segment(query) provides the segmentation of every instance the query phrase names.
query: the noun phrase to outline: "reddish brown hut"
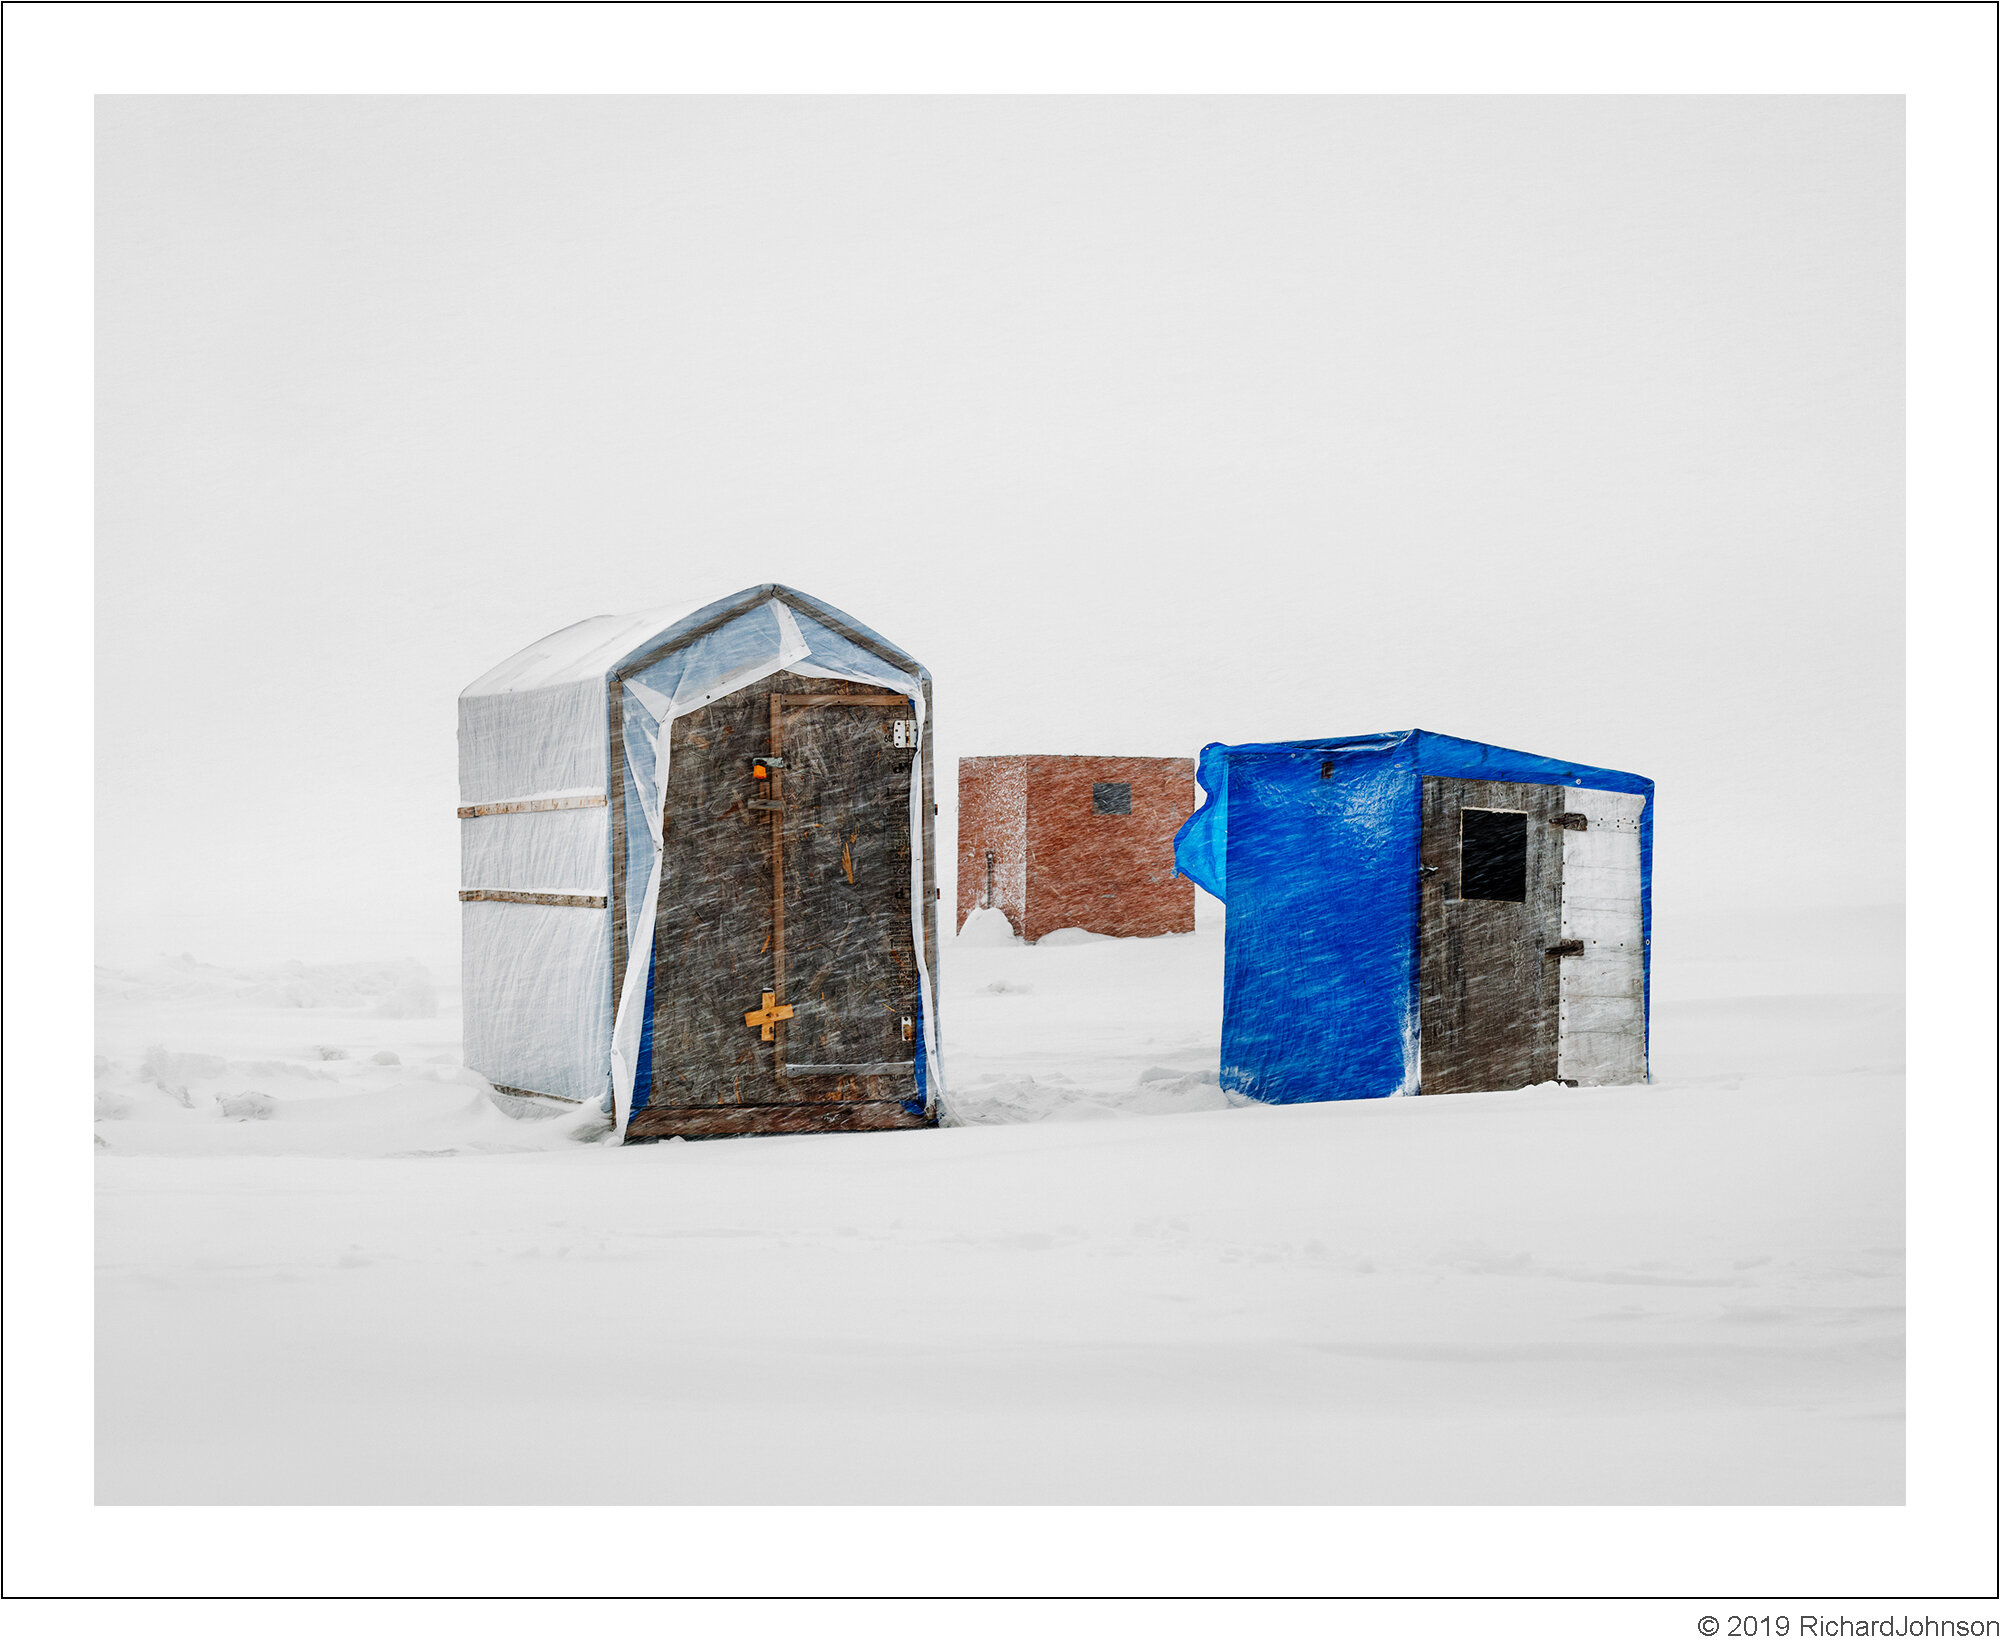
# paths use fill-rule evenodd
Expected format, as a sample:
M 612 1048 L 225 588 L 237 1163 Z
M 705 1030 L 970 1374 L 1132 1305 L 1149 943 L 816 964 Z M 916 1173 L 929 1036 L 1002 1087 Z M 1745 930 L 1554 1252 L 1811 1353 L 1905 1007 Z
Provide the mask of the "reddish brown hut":
M 1150 936 L 1194 931 L 1194 886 L 1174 870 L 1173 834 L 1194 810 L 1194 763 L 1191 759 L 1065 756 L 996 756 L 961 759 L 958 774 L 959 834 L 957 924 L 979 907 L 999 908 L 1021 937 L 1031 942 L 1059 929 L 1076 927 L 1111 936 Z

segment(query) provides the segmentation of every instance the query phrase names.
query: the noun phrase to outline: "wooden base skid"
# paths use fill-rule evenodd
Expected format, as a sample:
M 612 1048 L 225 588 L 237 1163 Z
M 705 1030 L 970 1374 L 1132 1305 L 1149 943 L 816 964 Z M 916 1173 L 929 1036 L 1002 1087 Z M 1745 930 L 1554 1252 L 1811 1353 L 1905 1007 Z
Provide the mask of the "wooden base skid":
M 633 1116 L 626 1133 L 629 1140 L 675 1137 L 693 1138 L 933 1128 L 936 1118 L 907 1112 L 900 1101 L 648 1108 Z

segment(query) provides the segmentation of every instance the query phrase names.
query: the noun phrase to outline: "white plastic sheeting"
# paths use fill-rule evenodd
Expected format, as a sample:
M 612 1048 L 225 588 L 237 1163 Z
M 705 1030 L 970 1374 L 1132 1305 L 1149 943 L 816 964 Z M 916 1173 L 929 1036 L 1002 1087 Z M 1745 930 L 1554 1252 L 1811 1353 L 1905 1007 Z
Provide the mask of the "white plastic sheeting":
M 477 902 L 464 904 L 465 1033 L 467 1063 L 497 1084 L 609 1106 L 619 1141 L 629 1120 L 655 920 L 672 720 L 778 671 L 876 684 L 910 696 L 919 728 L 911 769 L 911 910 L 924 1022 L 925 1090 L 933 1105 L 941 1098 L 936 1002 L 922 925 L 932 865 L 926 861 L 921 750 L 929 735 L 923 670 L 901 667 L 829 626 L 829 621 L 904 655 L 847 618 L 779 585 L 713 602 L 587 620 L 539 640 L 475 681 L 460 698 L 460 789 L 464 807 L 607 795 L 611 692 L 619 692 L 626 844 L 623 886 L 611 885 L 609 805 L 501 812 L 462 819 L 461 888 L 603 897 L 604 908 Z M 619 1001 L 611 1002 L 611 899 L 623 896 L 629 960 Z
M 520 813 L 465 820 L 462 832 L 462 884 L 467 888 L 605 895 L 609 871 L 607 815 L 600 792 L 594 797 L 600 804 L 583 809 Z
M 600 909 L 490 902 L 464 904 L 462 932 L 466 1064 L 500 1085 L 584 1101 L 602 1098 L 605 1086 L 603 1045 L 609 1028 L 610 948 L 607 915 Z
M 460 696 L 460 802 L 469 806 L 558 793 L 603 792 L 605 780 L 605 684 L 601 678 L 515 690 L 504 688 L 489 697 Z

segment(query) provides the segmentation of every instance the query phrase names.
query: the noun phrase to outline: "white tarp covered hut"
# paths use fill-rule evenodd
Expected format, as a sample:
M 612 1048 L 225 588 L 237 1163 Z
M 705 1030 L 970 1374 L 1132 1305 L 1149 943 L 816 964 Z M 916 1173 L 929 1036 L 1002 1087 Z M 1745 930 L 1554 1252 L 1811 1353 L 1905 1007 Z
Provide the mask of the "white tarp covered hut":
M 466 1062 L 505 1093 L 598 1106 L 617 1138 L 932 1124 L 939 1095 L 930 674 L 913 657 L 852 618 L 794 589 L 768 583 L 710 602 L 584 620 L 528 646 L 471 683 L 458 699 Z

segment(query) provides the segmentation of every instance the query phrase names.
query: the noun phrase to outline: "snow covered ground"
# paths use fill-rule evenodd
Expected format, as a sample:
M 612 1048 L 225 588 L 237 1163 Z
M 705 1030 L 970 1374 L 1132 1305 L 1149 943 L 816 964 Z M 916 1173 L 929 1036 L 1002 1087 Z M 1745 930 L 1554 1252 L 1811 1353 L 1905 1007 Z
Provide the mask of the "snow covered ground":
M 183 959 L 99 974 L 98 1499 L 105 1503 L 756 1503 L 760 1502 L 1895 1503 L 1903 1494 L 1901 915 L 1868 910 L 1736 920 L 1701 946 L 1662 939 L 1652 1087 L 1232 1109 L 1216 1086 L 1222 932 L 1148 940 L 958 941 L 946 946 L 943 993 L 954 1126 L 932 1133 L 732 1140 L 613 1150 L 570 1141 L 571 1120 L 510 1120 L 459 1065 L 455 988 L 412 964 L 235 969 Z

